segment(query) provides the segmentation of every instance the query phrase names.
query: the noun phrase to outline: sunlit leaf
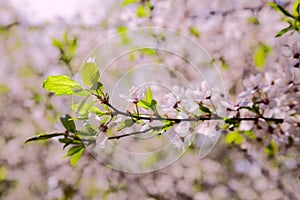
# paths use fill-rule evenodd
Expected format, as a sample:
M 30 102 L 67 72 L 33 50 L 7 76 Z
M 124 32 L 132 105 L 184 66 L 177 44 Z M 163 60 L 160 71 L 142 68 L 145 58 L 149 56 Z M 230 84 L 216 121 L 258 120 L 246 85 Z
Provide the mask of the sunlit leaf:
M 54 133 L 52 134 L 40 134 L 29 139 L 24 142 L 27 143 L 32 141 L 35 141 L 46 140 L 54 137 L 66 135 L 63 133 Z
M 293 8 L 292 8 L 294 16 L 299 16 L 300 14 L 300 0 L 296 0 L 293 5 Z
M 148 48 L 145 48 L 137 50 L 142 54 L 145 55 L 153 56 L 156 55 L 156 51 L 154 49 Z
M 229 66 L 226 61 L 222 56 L 220 59 L 222 69 L 227 70 L 229 69 Z
M 9 90 L 8 86 L 4 84 L 0 84 L 0 95 L 3 95 L 8 93 L 9 91 Z
M 145 96 L 145 100 L 150 103 L 153 99 L 152 94 L 151 88 L 149 87 L 148 86 L 147 91 Z
M 81 150 L 71 156 L 70 160 L 70 164 L 73 166 L 75 166 L 81 157 L 85 149 L 83 147 Z
M 198 29 L 197 28 L 193 26 L 194 27 L 190 27 L 189 32 L 190 30 L 190 34 L 196 37 L 200 37 L 200 33 Z
M 143 100 L 141 100 L 136 104 L 139 106 L 146 109 L 151 109 L 151 103 L 148 102 L 148 101 L 141 99 Z
M 253 17 L 250 17 L 247 19 L 248 23 L 255 25 L 259 25 L 259 22 L 257 17 L 251 16 Z
M 122 4 L 120 5 L 125 6 L 132 4 L 137 3 L 137 0 L 123 0 Z
M 63 49 L 63 43 L 57 39 L 55 37 L 52 41 L 53 46 L 54 46 L 61 50 Z
M 92 86 L 93 84 L 98 82 L 100 77 L 100 75 L 99 71 L 97 67 L 94 63 L 88 62 L 83 66 L 81 74 L 83 82 L 88 86 Z
M 1 182 L 5 179 L 7 175 L 7 171 L 6 167 L 2 166 L 0 168 L 0 182 Z
M 63 75 L 59 75 L 57 76 L 49 76 L 43 83 L 43 87 L 47 90 L 51 92 L 54 92 L 57 96 L 60 95 L 72 95 L 70 94 L 83 95 L 81 94 L 76 92 L 83 90 L 78 82 L 75 81 L 71 79 L 67 76 Z
M 254 53 L 253 58 L 254 63 L 257 68 L 262 68 L 265 64 L 266 58 L 269 53 L 270 53 L 271 49 L 267 45 L 263 44 L 261 44 L 256 50 Z
M 240 133 L 246 135 L 249 139 L 253 140 L 257 138 L 255 134 L 254 135 L 253 131 L 249 130 L 247 131 L 239 131 Z
M 145 9 L 146 8 L 140 5 L 139 7 L 138 5 L 136 12 L 136 16 L 140 18 L 145 17 L 147 17 L 148 13 L 147 15 L 147 10 Z
M 242 143 L 244 140 L 244 139 L 238 131 L 234 131 L 236 132 L 231 132 L 227 134 L 225 140 L 227 144 L 229 144 L 234 143 L 238 145 Z
M 130 40 L 127 33 L 128 30 L 127 27 L 123 26 L 119 26 L 117 29 L 117 30 L 120 35 L 122 44 L 125 44 L 123 45 L 130 43 Z

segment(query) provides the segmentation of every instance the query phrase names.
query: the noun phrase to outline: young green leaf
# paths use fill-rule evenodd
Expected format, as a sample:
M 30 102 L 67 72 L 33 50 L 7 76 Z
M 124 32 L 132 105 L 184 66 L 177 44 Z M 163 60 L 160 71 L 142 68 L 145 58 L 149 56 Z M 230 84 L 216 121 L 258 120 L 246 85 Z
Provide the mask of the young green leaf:
M 83 146 L 79 145 L 71 147 L 68 151 L 67 156 L 70 156 L 75 154 L 80 151 L 80 150 L 84 148 Z
M 253 60 L 255 65 L 256 65 L 257 68 L 261 68 L 265 65 L 265 61 L 267 56 L 270 52 L 271 51 L 270 47 L 266 46 L 268 45 L 262 44 L 256 49 L 256 50 L 253 56 Z
M 292 26 L 289 26 L 285 28 L 278 32 L 275 37 L 280 37 L 281 36 L 293 28 Z
M 156 100 L 152 100 L 151 103 L 150 107 L 152 111 L 157 112 L 157 101 Z
M 192 28 L 191 26 L 189 30 L 191 35 L 193 35 L 198 38 L 199 36 L 200 38 L 200 33 L 198 29 L 197 28 L 193 26 Z
M 63 136 L 65 134 L 63 133 L 55 133 L 51 134 L 40 134 L 29 139 L 24 142 L 27 143 L 33 141 L 37 141 L 44 140 L 59 136 Z
M 148 86 L 147 91 L 145 96 L 145 100 L 150 103 L 151 103 L 152 99 L 153 100 L 151 88 Z
M 66 114 L 62 116 L 61 115 L 60 120 L 61 122 L 66 129 L 67 130 L 73 133 L 77 132 L 76 131 L 76 129 L 74 121 L 73 121 L 71 116 L 67 114 Z
M 119 131 L 125 128 L 130 127 L 136 122 L 131 119 L 126 119 L 124 122 L 120 123 L 119 127 L 118 127 L 117 131 Z
M 79 83 L 71 79 L 67 76 L 63 75 L 59 75 L 57 76 L 49 76 L 43 83 L 43 87 L 47 90 L 51 92 L 54 92 L 57 96 L 60 95 L 69 95 L 74 94 L 81 95 L 83 94 L 77 93 L 79 90 L 83 90 Z
M 229 65 L 228 64 L 224 58 L 225 57 L 220 57 L 220 60 L 222 69 L 227 70 L 229 69 Z
M 255 25 L 259 25 L 259 21 L 257 17 L 253 16 L 251 17 L 250 17 L 247 19 L 248 23 Z
M 124 7 L 127 6 L 131 4 L 137 3 L 137 0 L 123 0 L 122 4 L 120 4 Z
M 200 103 L 199 105 L 199 109 L 203 112 L 208 114 L 212 114 L 211 113 L 210 109 L 204 106 Z
M 54 46 L 61 50 L 62 51 L 63 50 L 63 46 L 62 42 L 55 38 L 52 40 L 53 47 Z
M 136 15 L 138 18 L 147 17 L 148 13 L 146 9 L 144 8 L 146 7 L 144 7 L 140 5 L 141 6 L 138 6 L 136 11 Z
M 149 110 L 150 108 L 151 110 L 151 103 L 150 103 L 147 101 L 143 99 L 141 100 L 136 104 L 141 107 Z
M 227 134 L 225 140 L 227 144 L 235 143 L 237 145 L 241 144 L 244 140 L 244 138 L 242 137 L 238 131 L 234 132 L 231 132 Z
M 123 26 L 119 26 L 117 29 L 118 32 L 121 38 L 122 45 L 123 44 L 127 44 L 131 41 L 130 40 L 127 33 L 128 30 L 127 27 Z
M 59 141 L 60 143 L 64 143 L 65 145 L 64 144 L 63 149 L 65 149 L 68 145 L 73 144 L 81 144 L 83 143 L 79 140 L 67 138 L 60 138 Z
M 144 48 L 137 50 L 143 55 L 147 55 L 152 56 L 156 55 L 156 51 L 154 49 L 148 48 Z
M 292 18 L 296 18 L 281 6 L 275 3 L 269 3 L 268 5 L 272 7 L 273 9 L 281 12 L 286 16 Z
M 292 8 L 294 16 L 300 16 L 300 0 L 296 0 L 294 4 L 293 5 L 293 10 Z
M 86 148 L 83 148 L 71 156 L 70 160 L 70 164 L 74 167 L 77 163 L 81 157 L 85 149 Z
M 88 62 L 83 66 L 82 71 L 81 73 L 83 82 L 88 86 L 93 86 L 93 84 L 98 82 L 100 77 L 100 75 L 99 71 L 97 67 L 94 63 Z
M 274 141 L 273 139 L 265 148 L 264 150 L 266 154 L 267 154 L 269 158 L 273 158 L 278 152 L 278 148 L 275 142 Z

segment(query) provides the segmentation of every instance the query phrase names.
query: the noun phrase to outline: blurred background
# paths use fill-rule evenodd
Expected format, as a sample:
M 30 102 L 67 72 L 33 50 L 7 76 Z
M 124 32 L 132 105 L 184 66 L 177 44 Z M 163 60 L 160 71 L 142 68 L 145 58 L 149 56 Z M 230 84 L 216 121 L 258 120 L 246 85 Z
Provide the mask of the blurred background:
M 39 132 L 49 133 L 63 129 L 57 122 L 61 114 L 70 113 L 68 106 L 72 98 L 61 97 L 57 98 L 43 90 L 42 83 L 48 75 L 74 75 L 89 52 L 98 44 L 121 30 L 127 30 L 140 27 L 160 27 L 169 28 L 182 32 L 202 44 L 215 61 L 222 74 L 227 89 L 232 96 L 243 90 L 242 81 L 251 74 L 271 70 L 275 62 L 284 65 L 290 64 L 290 58 L 285 47 L 295 41 L 300 42 L 299 34 L 277 38 L 273 37 L 287 24 L 281 21 L 282 16 L 271 8 L 266 0 L 200 0 L 113 0 L 109 1 L 101 0 L 65 0 L 61 1 L 55 0 L 0 0 L 0 137 L 0 199 L 125 199 L 196 199 L 200 200 L 221 199 L 300 199 L 299 167 L 300 163 L 299 147 L 290 148 L 287 153 L 270 158 L 264 152 L 263 146 L 258 143 L 248 144 L 248 148 L 244 149 L 239 146 L 226 144 L 223 136 L 209 155 L 200 160 L 193 148 L 173 164 L 159 171 L 143 174 L 128 174 L 105 167 L 86 152 L 75 167 L 71 167 L 67 158 L 62 158 L 66 151 L 62 151 L 62 145 L 55 140 L 24 145 L 25 140 Z M 265 55 L 264 62 L 259 65 L 253 61 L 253 54 L 262 44 L 267 46 L 272 50 Z M 58 46 L 54 41 L 60 41 L 67 51 L 68 59 L 62 59 Z M 290 9 L 293 1 L 282 0 L 277 2 Z

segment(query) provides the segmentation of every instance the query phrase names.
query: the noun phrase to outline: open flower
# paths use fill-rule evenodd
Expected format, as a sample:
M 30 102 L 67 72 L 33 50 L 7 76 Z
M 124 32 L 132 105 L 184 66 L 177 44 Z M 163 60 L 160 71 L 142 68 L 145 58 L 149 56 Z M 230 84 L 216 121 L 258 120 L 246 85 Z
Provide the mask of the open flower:
M 193 90 L 189 89 L 187 89 L 186 93 L 187 97 L 188 97 L 193 100 L 197 102 L 202 102 L 211 98 L 212 94 L 210 88 L 209 90 L 208 83 L 205 81 L 203 81 L 200 86 Z
M 130 88 L 129 92 L 129 96 L 128 96 L 121 94 L 120 95 L 121 98 L 125 98 L 126 99 L 130 102 L 135 103 L 139 102 L 145 95 L 146 89 L 146 87 L 134 87 L 134 86 Z
M 191 124 L 190 126 L 190 122 L 184 121 L 185 122 L 181 122 L 178 124 L 174 125 L 174 129 L 176 133 L 177 134 L 182 137 L 186 136 L 189 132 Z M 178 117 L 176 118 L 180 119 L 183 119 L 188 117 L 187 115 L 180 113 Z

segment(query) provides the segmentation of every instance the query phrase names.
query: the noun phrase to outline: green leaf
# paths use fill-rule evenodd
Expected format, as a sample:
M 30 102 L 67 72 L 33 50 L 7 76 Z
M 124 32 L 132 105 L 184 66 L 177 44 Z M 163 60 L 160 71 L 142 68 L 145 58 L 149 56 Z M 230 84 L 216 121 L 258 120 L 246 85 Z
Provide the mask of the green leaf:
M 237 145 L 241 144 L 244 140 L 244 138 L 242 137 L 238 131 L 234 132 L 231 132 L 227 134 L 225 140 L 227 144 L 235 143 Z
M 270 6 L 275 10 L 280 11 L 286 16 L 294 19 L 295 17 L 286 10 L 281 6 L 275 3 L 271 3 L 267 4 Z
M 137 0 L 123 0 L 122 4 L 120 4 L 124 7 L 127 6 L 131 4 L 137 3 Z
M 225 57 L 222 57 L 220 58 L 221 66 L 224 70 L 228 70 L 229 68 L 229 66 L 224 58 Z
M 123 121 L 125 122 L 120 123 L 120 125 L 117 130 L 118 131 L 119 131 L 125 128 L 130 127 L 136 122 L 131 119 L 127 119 L 125 120 Z
M 264 150 L 266 154 L 267 154 L 269 158 L 273 158 L 278 152 L 278 148 L 273 139 L 265 148 Z
M 102 96 L 103 94 L 103 84 L 101 82 L 97 81 L 97 83 L 96 81 L 90 89 L 91 90 L 95 91 L 97 94 L 97 95 Z
M 63 46 L 62 41 L 61 43 L 58 39 L 54 38 L 52 41 L 53 46 L 54 46 L 61 50 L 63 49 Z
M 51 92 L 54 92 L 57 96 L 60 95 L 69 95 L 74 94 L 81 95 L 83 95 L 77 92 L 84 90 L 83 89 L 79 83 L 71 79 L 67 76 L 63 75 L 59 75 L 57 76 L 48 76 L 48 77 L 43 83 L 43 87 L 47 90 Z
M 150 109 L 154 111 L 156 111 L 156 106 L 157 102 L 154 100 L 153 100 L 151 88 L 149 87 L 148 86 L 147 91 L 143 99 L 138 102 L 137 105 L 146 109 Z
M 98 81 L 99 81 L 100 75 L 99 71 L 97 67 L 94 63 L 88 62 L 83 66 L 82 71 L 81 73 L 83 82 L 88 86 L 91 86 Z
M 77 163 L 81 157 L 85 149 L 83 147 L 81 150 L 71 156 L 70 160 L 70 164 L 74 167 Z
M 199 108 L 202 112 L 206 113 L 211 114 L 211 113 L 210 109 L 204 106 L 200 103 L 199 104 Z
M 117 29 L 117 30 L 120 35 L 122 44 L 124 44 L 124 45 L 129 43 L 130 41 L 130 40 L 127 33 L 128 30 L 127 27 L 123 26 L 119 26 Z
M 164 125 L 161 129 L 162 132 L 165 132 L 172 127 L 175 123 L 175 122 L 167 120 L 166 120 Z
M 67 156 L 70 156 L 75 154 L 80 151 L 80 150 L 84 148 L 83 146 L 79 145 L 71 147 L 68 151 Z
M 292 26 L 289 26 L 285 28 L 278 32 L 275 37 L 280 37 L 281 36 L 293 28 Z
M 73 139 L 67 138 L 60 138 L 59 141 L 60 143 L 64 143 L 65 145 L 64 144 L 63 149 L 65 149 L 68 145 L 73 144 L 82 144 L 80 140 Z
M 252 130 L 248 130 L 250 131 L 239 131 L 240 133 L 246 135 L 249 139 L 253 140 L 257 138 L 255 134 L 254 134 Z
M 198 29 L 197 28 L 193 26 L 194 27 L 190 27 L 189 32 L 190 30 L 190 34 L 198 38 L 199 36 L 200 38 L 200 33 Z
M 292 8 L 294 16 L 299 16 L 300 14 L 300 0 L 296 0 L 294 4 L 293 3 L 293 8 Z
M 152 111 L 157 112 L 157 101 L 156 100 L 152 100 L 151 103 L 150 107 Z
M 148 101 L 141 99 L 143 100 L 141 100 L 136 104 L 139 106 L 146 109 L 151 109 L 151 103 L 147 102 Z
M 262 68 L 265 64 L 266 56 L 270 53 L 271 49 L 267 45 L 263 44 L 261 44 L 256 50 L 253 56 L 253 60 L 255 65 L 256 65 L 257 68 Z
M 101 120 L 101 124 L 105 124 L 110 118 L 110 116 L 106 116 Z
M 147 91 L 145 95 L 145 100 L 151 104 L 152 99 L 153 100 L 151 88 L 148 86 Z
M 100 116 L 100 115 L 104 115 L 108 113 L 106 112 L 104 112 L 100 110 L 96 107 L 93 105 L 97 102 L 96 101 L 92 101 L 88 103 L 84 102 L 79 103 L 81 104 L 74 104 L 71 106 L 72 110 L 75 110 L 77 114 L 78 113 L 81 115 L 79 116 L 84 118 L 87 117 L 89 113 L 93 113 Z
M 0 95 L 3 95 L 8 93 L 9 91 L 9 89 L 7 85 L 3 84 L 0 83 Z
M 61 115 L 60 120 L 61 122 L 66 129 L 67 130 L 73 133 L 77 132 L 76 131 L 76 127 L 74 121 L 73 121 L 71 116 L 67 114 L 66 114 L 62 116 Z
M 259 25 L 259 22 L 257 17 L 251 16 L 253 17 L 250 17 L 246 20 L 248 20 L 248 23 L 255 25 Z
M 153 56 L 156 55 L 156 51 L 154 49 L 148 48 L 145 48 L 137 50 L 142 54 L 145 55 Z
M 54 133 L 52 134 L 40 134 L 25 141 L 25 143 L 27 143 L 33 141 L 37 141 L 49 139 L 54 137 L 66 135 L 63 133 Z
M 140 6 L 142 5 L 138 6 L 136 12 L 136 16 L 140 18 L 145 17 L 147 17 L 148 14 L 146 9 L 142 6 Z

